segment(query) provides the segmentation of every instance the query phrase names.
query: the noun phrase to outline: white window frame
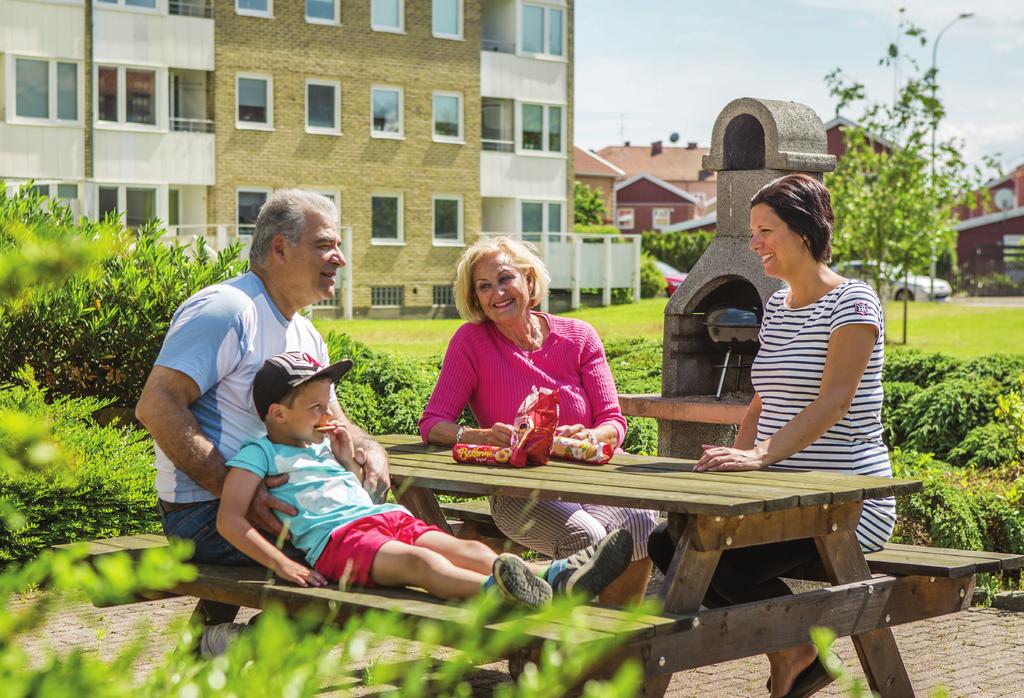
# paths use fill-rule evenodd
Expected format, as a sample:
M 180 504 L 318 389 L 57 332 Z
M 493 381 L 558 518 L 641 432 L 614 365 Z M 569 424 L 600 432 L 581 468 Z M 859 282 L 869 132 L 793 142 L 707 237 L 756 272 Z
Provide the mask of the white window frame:
M 434 91 L 432 94 L 432 120 L 431 125 L 432 139 L 436 142 L 461 144 L 465 144 L 464 98 L 463 93 L 459 92 L 443 91 Z M 453 137 L 439 135 L 436 131 L 437 116 L 435 99 L 440 96 L 443 97 L 456 97 L 458 100 L 458 135 Z
M 565 6 L 546 4 L 542 2 L 518 2 L 516 6 L 517 20 L 516 54 L 521 57 L 530 57 L 545 60 L 567 62 L 567 24 L 568 12 Z M 542 27 L 543 41 L 543 48 L 541 52 L 523 51 L 523 32 L 524 28 L 523 15 L 523 5 L 541 8 L 544 12 L 544 19 Z M 551 54 L 550 49 L 549 14 L 553 11 L 560 11 L 562 15 L 562 55 Z
M 464 40 L 464 0 L 449 0 L 456 3 L 458 16 L 458 30 L 456 34 L 439 33 L 434 28 L 434 24 L 433 19 L 436 13 L 436 5 L 439 0 L 432 0 L 431 13 L 431 24 L 432 36 L 439 39 L 454 40 L 460 41 Z
M 371 245 L 378 246 L 404 246 L 404 195 L 402 192 L 386 191 L 375 191 L 370 194 L 371 200 L 370 223 Z M 373 238 L 373 219 L 372 202 L 375 197 L 392 197 L 398 199 L 397 234 L 397 238 Z
M 253 186 L 243 186 L 235 187 L 235 207 L 234 205 L 235 214 L 233 224 L 237 236 L 243 235 L 240 229 L 241 225 L 239 222 L 239 194 L 243 192 L 248 193 L 265 193 L 268 200 L 273 193 L 273 189 L 269 187 Z M 252 232 L 243 234 L 251 239 Z
M 321 18 L 313 18 L 308 15 L 308 7 L 306 4 L 306 0 L 303 0 L 304 8 L 304 15 L 306 23 L 334 26 L 341 26 L 340 5 L 340 0 L 332 0 L 334 9 L 334 18 L 330 20 L 326 20 Z
M 371 308 L 400 308 L 404 307 L 404 285 L 393 285 L 391 286 L 371 286 Z M 401 302 L 397 304 L 373 304 L 373 291 L 376 289 L 400 289 L 399 294 Z
M 155 14 L 167 14 L 167 0 L 156 0 L 154 8 L 150 8 L 132 5 L 128 5 L 125 0 L 94 0 L 93 6 L 97 9 L 104 9 Z
M 96 62 L 93 66 L 93 111 L 95 128 L 140 131 L 167 131 L 167 91 L 168 85 L 167 68 L 132 64 L 121 64 L 110 62 Z M 127 118 L 127 93 L 126 70 L 137 70 L 155 73 L 154 82 L 154 102 L 155 124 L 128 123 Z M 99 99 L 98 74 L 100 68 L 117 68 L 117 97 L 118 121 L 100 120 L 98 112 Z
M 92 188 L 91 198 L 93 206 L 93 211 L 97 219 L 99 214 L 99 202 L 100 188 L 115 188 L 117 192 L 117 199 L 116 210 L 121 216 L 122 223 L 126 226 L 127 210 L 127 188 L 154 190 L 154 217 L 159 220 L 166 221 L 166 214 L 167 186 L 147 183 L 100 182 L 96 182 Z
M 436 247 L 464 247 L 463 216 L 464 216 L 463 197 L 457 194 L 437 194 L 432 196 L 431 219 L 431 226 L 432 244 Z M 453 239 L 436 238 L 436 205 L 439 200 L 449 201 L 453 200 L 457 202 L 457 237 Z
M 658 230 L 671 224 L 672 207 L 652 207 L 652 228 Z M 657 219 L 659 214 L 660 213 L 664 214 L 664 222 L 659 224 Z
M 622 230 L 630 230 L 635 228 L 635 207 L 621 207 L 616 209 L 615 226 Z M 628 215 L 629 226 L 627 226 L 622 223 L 622 217 Z
M 307 78 L 305 81 L 305 91 L 304 95 L 305 107 L 305 133 L 325 135 L 333 135 L 338 136 L 342 135 L 341 128 L 341 85 L 339 81 L 322 79 Z M 334 87 L 334 118 L 335 123 L 332 128 L 316 127 L 310 125 L 309 102 L 309 89 L 311 85 Z
M 244 72 L 237 72 L 235 76 L 234 84 L 235 88 L 234 110 L 236 130 L 245 130 L 274 131 L 273 120 L 274 116 L 273 83 L 273 76 L 269 74 Z M 260 79 L 266 81 L 267 99 L 267 123 L 243 121 L 239 120 L 239 82 L 240 78 L 251 79 Z
M 404 0 L 394 0 L 398 5 L 398 14 L 399 24 L 397 28 L 391 26 L 374 24 L 373 17 L 373 5 L 376 0 L 370 0 L 370 13 L 371 29 L 374 31 L 401 34 L 405 34 L 405 4 Z
M 370 134 L 372 138 L 399 140 L 404 140 L 404 89 L 399 86 L 392 85 L 372 84 L 371 88 L 370 111 Z M 396 91 L 398 94 L 398 133 L 391 133 L 375 130 L 373 121 L 374 117 L 374 91 L 381 90 Z
M 517 220 L 517 231 L 523 235 L 539 235 L 543 236 L 552 234 L 565 235 L 567 204 L 565 199 L 553 199 L 521 198 L 517 200 L 516 216 Z M 523 204 L 542 204 L 542 231 L 538 233 L 531 232 L 527 233 L 523 230 L 523 219 L 522 212 Z M 555 204 L 560 205 L 561 209 L 560 214 L 560 231 L 552 231 L 549 226 L 549 208 L 551 204 Z
M 565 143 L 567 105 L 560 103 L 551 103 L 532 101 L 520 101 L 516 100 L 515 145 L 517 155 L 565 158 Z M 523 134 L 524 122 L 522 111 L 524 106 L 538 106 L 542 108 L 542 150 L 528 150 L 523 147 Z M 560 108 L 562 114 L 560 136 L 561 150 L 556 151 L 548 150 L 550 130 L 550 107 Z
M 6 54 L 5 61 L 7 69 L 5 78 L 7 86 L 6 95 L 7 113 L 6 122 L 14 124 L 61 126 L 84 126 L 85 122 L 84 87 L 83 62 L 72 59 L 53 58 L 15 54 Z M 49 118 L 17 116 L 17 104 L 16 59 L 41 61 L 48 64 L 48 108 Z M 57 119 L 57 67 L 58 63 L 72 64 L 76 66 L 76 104 L 77 118 L 73 120 Z
M 239 7 L 239 1 L 235 0 L 234 5 L 236 14 L 242 16 L 246 16 L 266 18 L 273 18 L 273 0 L 266 0 L 267 4 L 267 9 L 264 11 L 248 9 Z

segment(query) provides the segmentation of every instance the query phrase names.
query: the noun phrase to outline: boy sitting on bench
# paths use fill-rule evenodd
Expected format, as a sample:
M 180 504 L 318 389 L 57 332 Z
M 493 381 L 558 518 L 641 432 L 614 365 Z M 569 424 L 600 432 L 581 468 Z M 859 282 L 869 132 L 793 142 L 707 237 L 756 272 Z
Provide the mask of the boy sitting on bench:
M 594 597 L 623 572 L 632 555 L 632 538 L 626 529 L 616 529 L 598 544 L 546 566 L 529 565 L 514 554 L 499 555 L 481 542 L 458 539 L 416 518 L 398 504 L 374 504 L 361 485 L 363 473 L 354 456 L 353 443 L 346 428 L 331 419 L 328 410 L 332 387 L 352 366 L 347 359 L 324 368 L 305 352 L 286 352 L 266 360 L 253 382 L 253 402 L 268 431 L 266 437 L 248 442 L 230 461 L 217 515 L 217 531 L 234 546 L 282 578 L 301 586 L 322 586 L 332 583 L 368 587 L 417 586 L 442 599 L 466 599 L 495 586 L 505 598 L 532 607 L 550 601 L 552 588 Z M 288 482 L 275 488 L 274 494 L 299 510 L 294 517 L 275 512 L 290 529 L 293 544 L 305 554 L 309 567 L 288 558 L 244 518 L 256 489 L 266 476 L 288 474 Z

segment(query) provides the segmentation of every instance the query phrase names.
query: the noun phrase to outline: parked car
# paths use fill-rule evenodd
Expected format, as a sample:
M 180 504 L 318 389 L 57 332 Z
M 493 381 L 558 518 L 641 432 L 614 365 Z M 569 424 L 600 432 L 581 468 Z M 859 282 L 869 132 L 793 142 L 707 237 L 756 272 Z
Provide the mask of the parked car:
M 909 274 L 905 277 L 901 270 L 882 263 L 881 267 L 883 283 L 882 290 L 883 300 L 893 300 L 948 301 L 952 292 L 950 284 L 943 279 L 935 278 L 933 288 L 931 277 L 924 275 Z M 832 269 L 843 276 L 871 282 L 870 266 L 876 263 L 852 260 L 834 265 Z
M 688 273 L 682 272 L 668 264 L 661 261 L 656 261 L 656 266 L 665 278 L 667 295 L 671 297 L 680 284 L 686 279 Z

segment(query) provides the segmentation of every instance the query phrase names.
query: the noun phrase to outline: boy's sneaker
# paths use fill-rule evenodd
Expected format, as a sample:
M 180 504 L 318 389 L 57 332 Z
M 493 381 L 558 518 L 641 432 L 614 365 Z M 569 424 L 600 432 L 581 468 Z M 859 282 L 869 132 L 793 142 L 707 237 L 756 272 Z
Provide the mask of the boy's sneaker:
M 633 539 L 629 531 L 620 528 L 611 532 L 600 542 L 583 549 L 565 559 L 566 567 L 555 579 L 552 586 L 555 591 L 580 594 L 590 598 L 596 597 L 613 581 L 621 575 L 631 562 L 633 551 Z
M 230 645 L 248 625 L 231 622 L 204 626 L 200 643 L 200 651 L 203 658 L 209 659 L 224 653 Z
M 537 607 L 550 602 L 553 594 L 550 585 L 543 579 L 534 574 L 524 561 L 516 555 L 508 554 L 501 554 L 495 560 L 492 567 L 492 574 L 497 586 L 505 598 L 530 607 Z

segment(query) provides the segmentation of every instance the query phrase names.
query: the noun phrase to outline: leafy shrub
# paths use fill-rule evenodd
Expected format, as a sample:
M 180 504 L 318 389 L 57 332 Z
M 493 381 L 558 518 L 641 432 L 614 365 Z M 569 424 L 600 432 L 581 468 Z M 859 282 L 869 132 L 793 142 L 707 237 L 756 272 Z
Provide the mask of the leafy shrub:
M 991 422 L 971 429 L 959 444 L 949 451 L 946 459 L 953 465 L 972 468 L 995 468 L 1014 461 L 1016 457 L 1013 438 L 1006 425 L 998 422 Z
M 664 291 L 666 285 L 665 278 L 659 270 L 656 264 L 656 259 L 650 254 L 646 252 L 642 254 L 640 269 L 641 283 L 641 298 L 652 298 L 658 295 Z
M 578 234 L 593 235 L 618 235 L 622 233 L 615 225 L 596 224 L 575 224 L 573 232 Z
M 710 244 L 714 237 L 714 233 L 706 232 L 678 232 L 664 233 L 652 231 L 646 231 L 642 233 L 643 250 L 658 259 L 682 271 L 689 272 Z
M 928 353 L 913 349 L 888 349 L 886 353 L 883 369 L 883 381 L 895 381 L 912 383 L 921 387 L 927 387 L 941 381 L 950 373 L 961 366 L 962 362 L 958 359 L 941 353 Z
M 898 416 L 909 400 L 922 390 L 920 386 L 912 382 L 898 381 L 883 382 L 884 399 L 881 416 L 884 429 L 886 442 L 890 444 L 902 443 L 906 436 L 893 430 L 893 425 L 900 424 L 905 420 Z
M 991 421 L 1001 387 L 993 380 L 974 381 L 958 378 L 949 379 L 923 389 L 908 400 L 890 419 L 889 430 L 899 438 L 893 445 L 901 445 L 921 451 L 929 451 L 942 458 L 962 441 L 970 430 Z
M 957 289 L 973 296 L 1007 296 L 1024 294 L 1024 287 L 1005 274 L 989 274 L 980 276 L 962 277 L 958 280 Z
M 979 380 L 990 379 L 1007 388 L 1015 387 L 1020 376 L 1024 375 L 1024 354 L 992 354 L 975 358 L 965 362 L 949 373 L 949 377 Z

